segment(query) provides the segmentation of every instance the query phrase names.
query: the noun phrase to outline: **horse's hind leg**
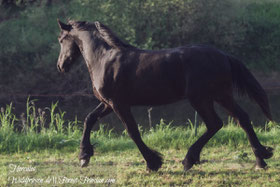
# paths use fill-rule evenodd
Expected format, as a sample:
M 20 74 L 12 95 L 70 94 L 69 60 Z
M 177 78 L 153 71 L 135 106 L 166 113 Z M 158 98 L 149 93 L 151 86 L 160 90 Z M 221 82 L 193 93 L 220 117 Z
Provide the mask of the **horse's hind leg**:
M 90 143 L 90 136 L 91 130 L 93 126 L 97 120 L 112 112 L 112 109 L 105 104 L 104 103 L 100 103 L 93 111 L 88 114 L 84 122 L 84 126 L 82 138 L 80 145 L 80 152 L 79 156 L 81 167 L 86 167 L 88 164 L 91 156 L 93 156 L 93 147 Z
M 229 96 L 229 97 L 218 101 L 222 106 L 226 108 L 233 117 L 238 119 L 240 125 L 244 130 L 246 133 L 253 151 L 256 157 L 256 167 L 259 168 L 263 168 L 267 165 L 264 160 L 269 158 L 273 156 L 273 150 L 272 148 L 263 146 L 258 139 L 255 132 L 254 131 L 249 118 L 248 114 L 234 101 L 233 97 Z
M 221 120 L 216 113 L 214 109 L 213 102 L 213 100 L 209 99 L 204 99 L 198 98 L 200 99 L 190 99 L 190 103 L 202 118 L 205 123 L 207 127 L 207 129 L 205 133 L 190 147 L 186 156 L 182 163 L 184 166 L 185 171 L 189 170 L 194 164 L 199 163 L 199 161 L 200 153 L 203 147 L 214 135 L 218 130 L 222 128 L 223 125 Z

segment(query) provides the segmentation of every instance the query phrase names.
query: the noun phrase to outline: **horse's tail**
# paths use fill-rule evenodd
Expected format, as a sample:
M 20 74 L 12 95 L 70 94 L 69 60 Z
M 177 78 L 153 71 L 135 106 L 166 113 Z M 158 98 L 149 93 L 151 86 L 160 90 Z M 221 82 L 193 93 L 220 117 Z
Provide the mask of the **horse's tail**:
M 256 101 L 266 116 L 269 120 L 272 120 L 272 116 L 270 110 L 270 108 L 267 95 L 263 88 L 262 87 L 252 74 L 245 66 L 243 63 L 234 57 L 229 55 L 229 59 L 231 67 L 232 79 L 234 87 L 237 88 L 238 94 L 241 95 L 247 95 L 252 99 Z

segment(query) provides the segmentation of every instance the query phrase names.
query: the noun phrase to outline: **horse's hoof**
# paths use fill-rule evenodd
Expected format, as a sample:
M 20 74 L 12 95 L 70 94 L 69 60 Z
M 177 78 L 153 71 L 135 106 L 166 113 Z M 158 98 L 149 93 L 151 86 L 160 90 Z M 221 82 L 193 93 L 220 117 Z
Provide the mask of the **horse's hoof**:
M 186 163 L 188 164 L 183 164 L 184 166 L 184 171 L 186 171 L 190 170 L 193 166 L 195 164 Z
M 193 165 L 201 164 L 202 163 L 206 161 L 201 161 L 201 163 L 199 157 L 198 159 L 194 159 L 191 157 L 188 158 L 185 158 L 182 162 L 182 163 L 184 167 L 184 171 L 187 171 L 193 167 Z
M 255 167 L 255 170 L 265 170 L 269 167 L 267 165 L 263 166 L 257 164 Z
M 150 172 L 155 171 L 155 172 L 159 170 L 159 167 L 160 169 L 162 165 L 162 161 L 161 161 L 157 163 L 150 165 L 152 164 L 148 164 L 146 170 Z
M 162 158 L 157 159 L 159 160 L 154 160 L 153 162 L 149 163 L 147 163 L 147 169 L 146 167 L 147 171 L 151 172 L 152 171 L 158 171 L 159 169 L 160 167 L 161 169 L 162 163 L 163 165 Z
M 266 169 L 267 167 L 267 166 L 266 162 L 262 159 L 256 158 L 256 164 L 255 169 L 257 170 L 262 169 Z
M 159 152 L 152 150 L 149 160 L 147 162 L 147 170 L 150 171 L 158 171 L 161 167 L 163 163 L 162 156 Z
M 188 160 L 183 160 L 182 163 L 184 167 L 184 171 L 187 171 L 191 169 L 195 163 L 196 162 L 191 162 Z
M 89 163 L 90 158 L 89 160 L 89 158 L 87 159 L 81 159 L 80 162 L 81 167 L 87 167 Z

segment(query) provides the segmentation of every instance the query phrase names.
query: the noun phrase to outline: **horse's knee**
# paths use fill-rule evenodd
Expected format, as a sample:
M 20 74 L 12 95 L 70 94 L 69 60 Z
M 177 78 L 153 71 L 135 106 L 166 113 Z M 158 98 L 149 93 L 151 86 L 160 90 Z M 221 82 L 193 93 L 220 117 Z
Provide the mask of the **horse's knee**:
M 90 114 L 85 118 L 84 123 L 85 126 L 90 126 L 94 124 L 97 120 L 97 116 L 94 114 Z
M 87 115 L 84 121 L 85 126 L 87 127 L 87 126 L 91 127 L 98 119 L 110 113 L 112 110 L 106 106 L 102 103 L 100 104 L 91 112 Z

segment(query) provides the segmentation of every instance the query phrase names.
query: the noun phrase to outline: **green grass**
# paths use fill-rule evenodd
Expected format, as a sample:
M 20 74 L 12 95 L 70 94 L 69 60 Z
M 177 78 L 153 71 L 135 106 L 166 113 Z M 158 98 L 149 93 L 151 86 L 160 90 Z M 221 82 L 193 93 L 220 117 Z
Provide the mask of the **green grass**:
M 1 123 L 0 130 L 0 181 L 0 186 L 22 186 L 23 184 L 12 185 L 12 181 L 21 179 L 21 182 L 26 182 L 26 186 L 33 186 L 32 180 L 44 179 L 43 183 L 37 185 L 50 186 L 82 186 L 83 181 L 89 185 L 95 184 L 101 180 L 109 180 L 114 183 L 109 185 L 132 186 L 181 186 L 185 185 L 192 186 L 277 186 L 280 182 L 280 166 L 279 162 L 280 156 L 280 124 L 271 122 L 262 127 L 254 128 L 262 144 L 275 148 L 275 156 L 266 161 L 270 167 L 266 170 L 254 170 L 255 159 L 248 143 L 246 135 L 242 129 L 231 120 L 210 140 L 201 153 L 202 164 L 196 165 L 188 172 L 184 172 L 181 162 L 189 148 L 205 130 L 205 125 L 199 125 L 197 137 L 191 120 L 186 126 L 175 127 L 171 124 L 166 124 L 163 120 L 152 129 L 144 130 L 140 127 L 141 134 L 147 145 L 162 153 L 164 157 L 164 164 L 158 172 L 147 172 L 145 163 L 143 158 L 133 142 L 128 136 L 126 130 L 120 135 L 108 129 L 104 125 L 100 125 L 100 129 L 91 133 L 91 142 L 96 146 L 95 153 L 88 168 L 80 168 L 78 160 L 79 146 L 81 135 L 81 129 L 77 127 L 83 125 L 78 121 L 68 121 L 64 119 L 64 112 L 57 110 L 57 103 L 42 111 L 35 108 L 34 101 L 27 101 L 27 113 L 20 117 L 14 116 L 12 104 L 1 109 L 0 118 Z M 26 171 L 12 172 L 12 166 L 23 167 L 34 167 L 35 171 Z M 103 186 L 105 183 L 97 184 Z
M 105 153 L 101 153 L 97 151 L 87 168 L 80 168 L 77 157 L 78 155 L 78 150 L 71 152 L 65 152 L 57 150 L 25 153 L 18 153 L 6 155 L 0 155 L 1 165 L 0 186 L 4 186 L 12 183 L 12 179 L 21 177 L 37 179 L 41 178 L 45 180 L 49 178 L 57 178 L 56 184 L 53 180 L 49 183 L 53 186 L 82 186 L 82 182 L 87 178 L 107 180 L 110 179 L 114 180 L 114 185 L 123 186 L 213 186 L 278 186 L 280 182 L 279 172 L 280 173 L 279 155 L 280 151 L 279 146 L 275 149 L 275 156 L 267 161 L 269 168 L 265 170 L 254 170 L 254 158 L 248 146 L 243 147 L 241 146 L 236 149 L 226 146 L 207 147 L 202 151 L 201 158 L 205 162 L 199 165 L 195 165 L 190 171 L 184 172 L 181 162 L 186 153 L 187 149 L 158 149 L 164 156 L 164 163 L 161 169 L 157 172 L 150 172 L 146 171 L 146 166 L 142 157 L 136 148 L 125 151 L 113 151 Z M 28 172 L 13 172 L 10 163 L 22 167 L 33 167 L 36 171 Z M 242 153 L 248 153 L 246 159 L 238 157 Z M 42 186 L 51 186 L 44 182 Z M 75 178 L 79 178 L 79 180 L 73 183 Z M 96 184 L 93 182 L 87 182 L 90 184 Z M 32 186 L 29 181 L 28 186 Z

